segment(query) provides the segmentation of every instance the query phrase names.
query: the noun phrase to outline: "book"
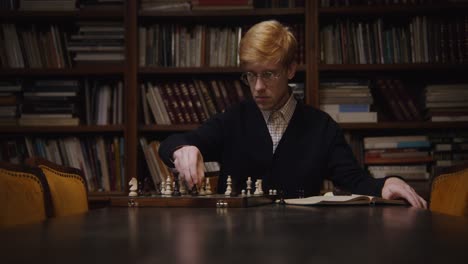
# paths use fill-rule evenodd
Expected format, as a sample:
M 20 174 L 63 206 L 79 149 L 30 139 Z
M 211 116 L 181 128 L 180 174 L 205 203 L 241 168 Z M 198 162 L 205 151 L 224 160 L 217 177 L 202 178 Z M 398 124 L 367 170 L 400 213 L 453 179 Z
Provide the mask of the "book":
M 289 205 L 303 205 L 307 206 L 320 205 L 360 205 L 367 204 L 369 205 L 380 204 L 407 205 L 407 202 L 403 200 L 391 200 L 373 196 L 361 195 L 354 194 L 348 195 L 328 195 L 330 192 L 322 196 L 313 196 L 302 198 L 284 199 L 285 203 Z

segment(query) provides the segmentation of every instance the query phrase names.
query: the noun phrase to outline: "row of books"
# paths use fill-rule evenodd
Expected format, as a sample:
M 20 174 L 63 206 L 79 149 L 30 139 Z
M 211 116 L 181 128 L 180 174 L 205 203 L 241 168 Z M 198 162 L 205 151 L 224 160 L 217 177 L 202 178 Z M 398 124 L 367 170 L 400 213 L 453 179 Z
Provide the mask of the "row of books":
M 195 80 L 191 81 L 183 81 L 171 83 L 159 83 L 155 84 L 148 82 L 141 85 L 141 97 L 145 124 L 151 124 L 151 113 L 156 124 L 162 125 L 177 124 L 198 124 L 203 122 L 217 113 L 223 112 L 231 105 L 240 101 L 249 96 L 245 86 L 243 86 L 239 80 L 230 81 L 220 80 Z
M 81 8 L 100 8 L 119 7 L 123 7 L 123 0 L 0 0 L 0 10 L 13 10 L 36 11 L 71 11 L 76 10 L 77 5 Z
M 424 99 L 427 112 L 426 118 L 433 122 L 442 122 L 451 121 L 468 122 L 468 83 L 463 83 L 461 84 L 439 84 L 427 85 L 424 90 Z
M 124 139 L 121 137 L 90 137 L 86 138 L 68 137 L 55 138 L 51 137 L 44 138 L 38 137 L 26 137 L 22 138 L 5 140 L 0 141 L 1 147 L 0 155 L 0 160 L 21 164 L 26 158 L 37 156 L 42 157 L 55 163 L 80 169 L 84 172 L 89 191 L 123 191 L 125 184 L 125 169 L 124 162 L 125 158 Z
M 427 4 L 436 4 L 440 2 L 436 0 L 321 0 L 320 5 L 322 7 L 329 7 L 352 6 L 358 6 L 367 5 L 371 6 L 378 5 L 404 5 Z M 466 2 L 466 0 L 449 0 L 449 2 Z
M 140 143 L 146 162 L 149 173 L 154 184 L 155 188 L 162 188 L 166 182 L 169 177 L 170 181 L 168 182 L 173 182 L 174 178 L 173 170 L 167 167 L 159 156 L 158 151 L 160 146 L 160 142 L 156 140 L 150 142 L 144 137 L 140 137 Z M 220 168 L 218 162 L 204 162 L 204 170 L 206 173 L 213 172 L 219 172 Z
M 448 18 L 438 18 L 422 16 L 415 16 L 402 25 L 400 20 L 398 25 L 389 22 L 384 24 L 384 20 L 380 18 L 372 22 L 345 19 L 345 21 L 339 20 L 331 24 L 325 25 L 320 32 L 321 45 L 320 54 L 322 63 L 329 64 L 381 64 L 404 63 L 463 63 L 468 61 L 466 50 L 468 50 L 468 16 L 456 16 Z
M 210 66 L 214 67 L 225 66 L 239 66 L 238 49 L 238 45 L 244 31 L 248 29 L 248 26 L 241 27 L 235 26 L 215 27 L 201 24 L 197 25 L 165 24 L 156 24 L 151 26 L 139 27 L 139 66 L 150 66 L 148 65 L 175 67 L 193 67 Z M 297 57 L 299 64 L 305 64 L 305 51 L 304 24 L 292 24 L 290 26 L 298 41 L 299 45 Z
M 379 79 L 374 81 L 372 85 L 377 104 L 380 111 L 382 120 L 389 121 L 423 121 L 423 115 L 421 107 L 414 98 L 416 96 L 412 94 L 412 87 L 405 86 L 401 80 L 397 79 Z
M 14 81 L 0 83 L 0 125 L 7 125 L 12 126 L 16 125 L 27 126 L 46 126 L 50 125 L 55 126 L 76 126 L 80 124 L 80 116 L 82 124 L 93 125 L 114 125 L 123 123 L 123 83 L 120 81 L 104 80 L 100 81 L 94 80 L 60 79 L 40 79 L 42 80 L 26 81 L 22 82 Z M 84 105 L 78 95 L 84 91 Z
M 305 0 L 223 0 L 219 1 L 207 0 L 191 0 L 193 1 L 181 0 L 170 1 L 164 0 L 142 0 L 140 3 L 140 10 L 145 11 L 174 11 L 197 10 L 250 10 L 256 8 L 290 8 L 305 7 Z
M 124 52 L 124 31 L 122 23 L 104 22 L 78 22 L 79 31 L 75 34 L 71 35 L 69 40 L 67 33 L 60 26 L 52 24 L 44 26 L 28 25 L 0 24 L 0 67 L 5 68 L 64 68 L 71 67 L 73 61 L 78 62 L 120 62 L 125 59 Z

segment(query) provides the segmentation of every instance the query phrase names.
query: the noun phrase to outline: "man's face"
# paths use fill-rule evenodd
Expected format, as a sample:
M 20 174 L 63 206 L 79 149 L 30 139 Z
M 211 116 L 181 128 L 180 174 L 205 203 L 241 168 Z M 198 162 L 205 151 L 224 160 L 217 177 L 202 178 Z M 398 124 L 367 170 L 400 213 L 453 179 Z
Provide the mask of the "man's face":
M 288 80 L 294 76 L 296 68 L 296 64 L 293 64 L 288 67 L 278 64 L 265 62 L 267 63 L 249 63 L 245 65 L 244 70 L 245 70 L 244 77 L 248 82 L 253 98 L 260 109 L 269 111 L 278 109 L 285 104 L 289 97 Z

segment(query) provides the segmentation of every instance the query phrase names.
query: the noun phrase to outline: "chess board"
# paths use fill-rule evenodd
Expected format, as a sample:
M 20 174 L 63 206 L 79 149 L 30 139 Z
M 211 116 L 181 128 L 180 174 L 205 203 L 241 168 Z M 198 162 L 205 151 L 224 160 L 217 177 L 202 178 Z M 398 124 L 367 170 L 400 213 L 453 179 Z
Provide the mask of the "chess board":
M 192 196 L 188 195 L 180 196 L 175 196 L 137 197 L 115 197 L 111 198 L 111 206 L 124 207 L 175 207 L 198 208 L 243 208 L 268 204 L 272 203 L 277 199 L 276 195 L 264 195 L 260 196 L 254 195 L 249 196 L 243 195 L 235 196 L 233 197 L 220 194 L 213 194 L 215 195 L 197 196 Z

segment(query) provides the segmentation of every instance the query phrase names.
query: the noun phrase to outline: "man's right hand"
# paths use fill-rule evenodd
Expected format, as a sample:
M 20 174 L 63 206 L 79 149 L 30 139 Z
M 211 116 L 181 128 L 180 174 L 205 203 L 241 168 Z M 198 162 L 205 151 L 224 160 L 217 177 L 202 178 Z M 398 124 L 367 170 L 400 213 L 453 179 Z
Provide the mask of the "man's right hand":
M 184 146 L 174 151 L 173 156 L 174 163 L 175 167 L 179 173 L 179 176 L 183 177 L 187 183 L 189 188 L 192 188 L 195 183 L 198 186 L 200 186 L 204 179 L 204 164 L 203 157 L 201 153 L 197 147 L 193 146 Z

